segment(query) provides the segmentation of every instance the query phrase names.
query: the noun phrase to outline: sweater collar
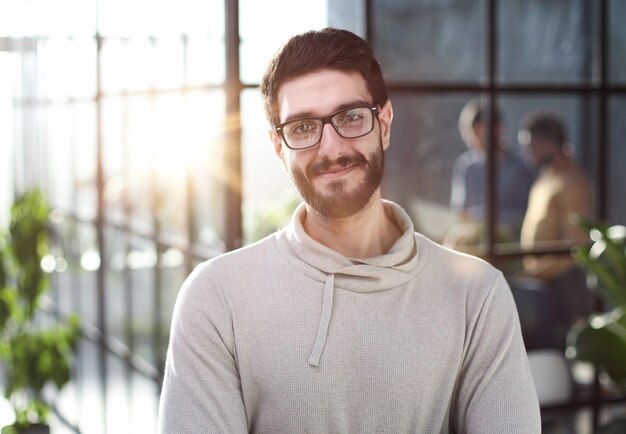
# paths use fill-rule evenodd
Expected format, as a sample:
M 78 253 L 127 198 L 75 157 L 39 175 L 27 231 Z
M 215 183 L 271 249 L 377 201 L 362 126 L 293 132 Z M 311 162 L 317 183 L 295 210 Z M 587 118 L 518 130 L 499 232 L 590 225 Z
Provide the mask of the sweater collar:
M 326 281 L 326 275 L 335 274 L 335 287 L 358 292 L 373 292 L 396 287 L 412 278 L 419 270 L 420 259 L 417 250 L 413 223 L 408 215 L 401 207 L 390 201 L 383 201 L 384 207 L 388 211 L 403 233 L 386 254 L 364 259 L 348 258 L 312 239 L 304 230 L 303 223 L 307 211 L 303 203 L 294 212 L 291 223 L 286 229 L 281 248 L 300 269 L 306 269 L 306 274 L 320 281 Z
M 425 261 L 424 255 L 419 255 L 413 224 L 406 212 L 400 206 L 388 201 L 383 201 L 384 206 L 403 233 L 387 253 L 374 257 L 362 259 L 349 258 L 313 240 L 304 230 L 303 223 L 306 213 L 305 205 L 301 204 L 294 212 L 291 224 L 277 235 L 278 248 L 288 261 L 306 275 L 324 284 L 322 308 L 315 342 L 308 361 L 311 366 L 318 366 L 325 344 L 332 315 L 335 287 L 357 292 L 370 293 L 398 287 L 412 278 L 418 273 Z

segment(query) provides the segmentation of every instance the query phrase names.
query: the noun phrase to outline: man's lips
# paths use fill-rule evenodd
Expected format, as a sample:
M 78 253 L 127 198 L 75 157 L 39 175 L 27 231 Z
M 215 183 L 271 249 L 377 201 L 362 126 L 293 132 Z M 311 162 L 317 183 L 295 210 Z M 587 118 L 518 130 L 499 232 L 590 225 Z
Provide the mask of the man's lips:
M 318 175 L 322 178 L 333 178 L 342 176 L 350 172 L 353 168 L 359 166 L 356 164 L 351 164 L 346 166 L 338 166 L 332 167 L 328 169 L 318 171 Z
M 352 156 L 343 156 L 334 161 L 330 160 L 324 160 L 311 166 L 307 171 L 310 178 L 316 177 L 327 178 L 334 178 L 342 176 L 348 173 L 356 167 L 366 166 L 367 162 L 362 155 L 357 154 Z

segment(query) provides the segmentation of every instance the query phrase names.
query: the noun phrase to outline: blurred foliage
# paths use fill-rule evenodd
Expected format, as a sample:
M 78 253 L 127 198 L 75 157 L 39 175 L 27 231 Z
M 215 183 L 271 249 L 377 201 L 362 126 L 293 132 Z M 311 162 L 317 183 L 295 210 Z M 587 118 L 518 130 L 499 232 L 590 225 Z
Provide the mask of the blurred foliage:
M 607 374 L 617 387 L 626 388 L 626 227 L 619 225 L 609 227 L 605 225 L 582 222 L 593 243 L 589 246 L 576 249 L 573 254 L 574 258 L 587 272 L 589 284 L 608 305 L 609 311 L 591 316 L 585 320 L 574 324 L 568 335 L 568 349 L 566 353 L 569 357 L 579 360 L 591 362 Z
M 44 399 L 42 390 L 50 384 L 60 389 L 70 380 L 70 368 L 72 357 L 79 333 L 79 322 L 77 317 L 72 317 L 68 324 L 60 324 L 50 328 L 37 327 L 36 315 L 42 298 L 48 287 L 48 280 L 40 265 L 43 257 L 48 253 L 48 236 L 47 229 L 49 209 L 41 192 L 34 190 L 23 194 L 12 206 L 8 234 L 0 236 L 0 359 L 4 373 L 4 394 L 13 406 L 16 415 L 15 430 L 37 423 L 45 423 L 51 407 Z
M 272 203 L 254 210 L 252 234 L 252 241 L 257 241 L 277 231 L 288 223 L 294 211 L 301 201 L 300 197 L 289 192 L 277 195 L 276 200 Z

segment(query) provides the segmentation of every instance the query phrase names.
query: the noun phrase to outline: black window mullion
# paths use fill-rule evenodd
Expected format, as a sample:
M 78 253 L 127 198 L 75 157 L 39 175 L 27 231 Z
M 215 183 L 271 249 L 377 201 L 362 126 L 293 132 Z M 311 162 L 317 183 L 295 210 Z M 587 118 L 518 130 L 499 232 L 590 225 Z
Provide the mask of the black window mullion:
M 608 102 L 607 80 L 608 74 L 608 35 L 609 11 L 608 0 L 599 0 L 598 5 L 598 44 L 597 48 L 598 54 L 598 107 L 598 128 L 593 179 L 595 186 L 595 216 L 603 221 L 607 218 L 608 165 L 607 159 L 608 121 L 608 112 L 607 108 Z M 592 421 L 593 433 L 598 432 L 600 424 L 600 413 L 603 405 L 602 388 L 600 383 L 598 367 L 596 365 L 592 393 Z M 602 301 L 596 297 L 596 310 L 603 310 Z
M 487 70 L 488 94 L 489 98 L 487 122 L 486 123 L 488 132 L 486 170 L 486 184 L 487 189 L 486 194 L 485 233 L 486 239 L 487 259 L 492 262 L 496 259 L 494 250 L 495 240 L 495 230 L 497 210 L 497 192 L 495 186 L 497 180 L 496 171 L 496 149 L 498 145 L 496 141 L 495 127 L 496 123 L 496 99 L 498 91 L 496 87 L 495 79 L 497 64 L 497 0 L 488 0 L 486 17 L 487 23 L 486 47 L 487 57 Z
M 226 77 L 225 89 L 226 97 L 226 115 L 224 125 L 225 130 L 224 151 L 225 183 L 224 188 L 225 212 L 224 216 L 225 242 L 227 250 L 231 250 L 240 247 L 243 239 L 242 216 L 242 178 L 241 143 L 240 94 L 243 88 L 240 77 L 239 39 L 239 19 L 238 0 L 225 0 L 225 35 Z
M 105 178 L 103 156 L 103 118 L 102 95 L 102 49 L 103 39 L 97 28 L 96 33 L 97 46 L 96 50 L 96 95 L 95 99 L 96 107 L 96 175 L 97 205 L 96 220 L 95 222 L 100 263 L 97 272 L 97 313 L 98 317 L 97 324 L 99 331 L 98 341 L 99 347 L 99 378 L 102 391 L 102 420 L 103 432 L 107 432 L 107 347 L 108 336 L 106 324 L 106 300 L 105 295 L 107 256 L 105 241 Z

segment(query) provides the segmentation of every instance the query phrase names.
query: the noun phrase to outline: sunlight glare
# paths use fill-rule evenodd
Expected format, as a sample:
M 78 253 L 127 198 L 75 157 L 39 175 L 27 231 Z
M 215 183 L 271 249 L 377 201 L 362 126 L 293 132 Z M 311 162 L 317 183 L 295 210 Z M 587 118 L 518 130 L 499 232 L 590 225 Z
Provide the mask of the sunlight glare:
M 250 0 L 241 0 L 240 2 L 241 70 L 242 81 L 248 83 L 259 82 L 266 66 L 273 54 L 290 36 L 310 30 L 323 28 L 328 25 L 327 0 L 310 0 L 305 3 L 286 0 L 268 0 L 264 1 Z

